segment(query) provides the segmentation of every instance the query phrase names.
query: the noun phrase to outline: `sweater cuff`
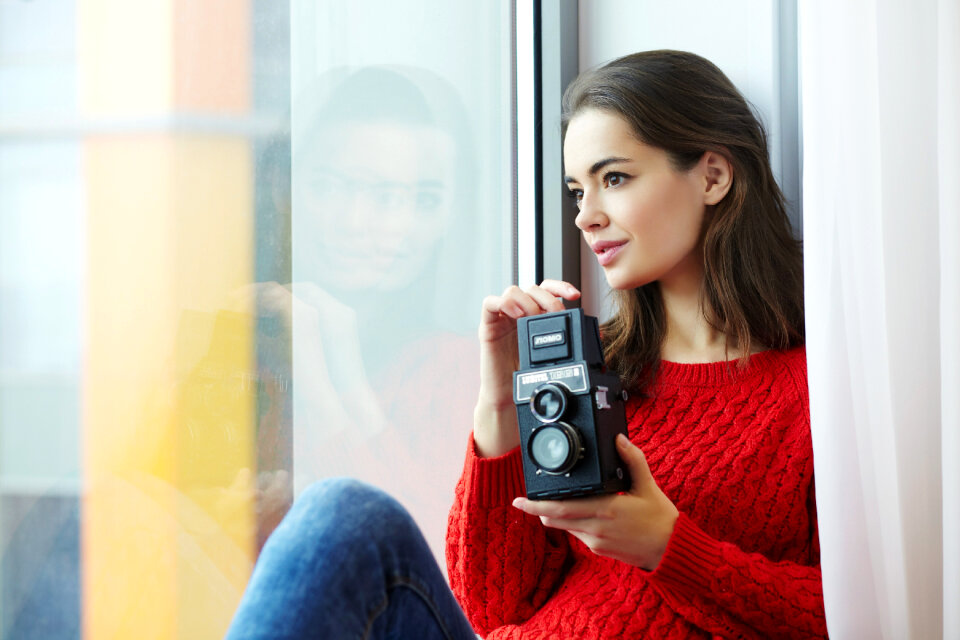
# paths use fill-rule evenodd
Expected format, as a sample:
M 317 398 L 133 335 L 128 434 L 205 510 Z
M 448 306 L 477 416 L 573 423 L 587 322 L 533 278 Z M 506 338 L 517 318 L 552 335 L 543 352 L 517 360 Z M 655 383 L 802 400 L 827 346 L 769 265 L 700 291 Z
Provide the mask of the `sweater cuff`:
M 702 593 L 704 586 L 712 584 L 716 569 L 722 564 L 722 544 L 707 534 L 685 514 L 681 511 L 664 554 L 657 567 L 650 575 L 650 579 L 666 587 L 689 593 Z
M 499 457 L 485 458 L 479 456 L 471 433 L 465 462 L 464 475 L 467 499 L 485 508 L 510 505 L 514 498 L 525 495 L 525 485 L 519 446 Z

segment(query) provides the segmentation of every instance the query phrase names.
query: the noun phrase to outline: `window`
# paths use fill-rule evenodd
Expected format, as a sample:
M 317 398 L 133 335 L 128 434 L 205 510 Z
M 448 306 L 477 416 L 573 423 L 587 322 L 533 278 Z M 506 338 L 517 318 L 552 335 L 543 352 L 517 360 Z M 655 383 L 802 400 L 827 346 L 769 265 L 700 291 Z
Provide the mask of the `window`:
M 514 280 L 512 3 L 236 2 L 231 1 L 130 3 L 117 0 L 0 0 L 0 639 L 102 637 L 222 637 L 264 540 L 304 484 L 329 475 L 348 473 L 387 487 L 411 508 L 439 552 L 444 521 L 470 428 L 477 376 L 475 333 L 480 298 Z

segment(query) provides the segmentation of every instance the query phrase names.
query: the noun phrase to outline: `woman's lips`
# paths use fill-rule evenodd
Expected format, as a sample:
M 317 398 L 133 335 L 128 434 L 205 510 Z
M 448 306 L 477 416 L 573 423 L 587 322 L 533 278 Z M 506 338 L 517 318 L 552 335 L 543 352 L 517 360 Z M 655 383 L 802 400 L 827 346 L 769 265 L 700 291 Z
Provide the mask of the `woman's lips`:
M 596 244 L 591 247 L 597 256 L 600 266 L 605 267 L 611 263 L 625 246 L 627 242 L 624 241 L 620 242 L 601 242 Z

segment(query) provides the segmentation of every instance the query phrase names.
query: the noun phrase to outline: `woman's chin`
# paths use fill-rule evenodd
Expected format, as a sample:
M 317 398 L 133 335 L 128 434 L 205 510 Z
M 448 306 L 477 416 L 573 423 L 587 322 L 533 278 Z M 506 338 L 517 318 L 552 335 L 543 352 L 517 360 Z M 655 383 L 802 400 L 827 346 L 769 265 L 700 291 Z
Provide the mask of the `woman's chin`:
M 650 283 L 650 280 L 639 279 L 635 278 L 626 278 L 619 274 L 614 273 L 605 270 L 605 275 L 608 286 L 613 290 L 622 291 L 627 291 L 636 289 Z
M 607 283 L 610 288 L 614 290 L 625 290 L 635 288 L 623 276 L 623 274 L 619 273 L 615 269 L 603 268 L 603 272 Z

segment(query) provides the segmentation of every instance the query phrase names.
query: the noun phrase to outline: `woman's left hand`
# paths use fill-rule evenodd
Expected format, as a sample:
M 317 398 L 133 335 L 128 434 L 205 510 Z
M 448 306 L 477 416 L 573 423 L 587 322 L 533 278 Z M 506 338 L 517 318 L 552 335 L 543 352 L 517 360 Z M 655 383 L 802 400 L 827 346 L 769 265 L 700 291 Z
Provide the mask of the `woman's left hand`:
M 595 553 L 616 559 L 649 570 L 655 569 L 663 555 L 679 514 L 678 510 L 657 485 L 651 474 L 643 452 L 622 435 L 617 436 L 618 452 L 629 470 L 632 480 L 631 490 L 627 493 L 579 499 L 534 501 L 517 497 L 512 505 L 530 515 L 539 516 L 545 526 L 565 530 L 578 538 Z

